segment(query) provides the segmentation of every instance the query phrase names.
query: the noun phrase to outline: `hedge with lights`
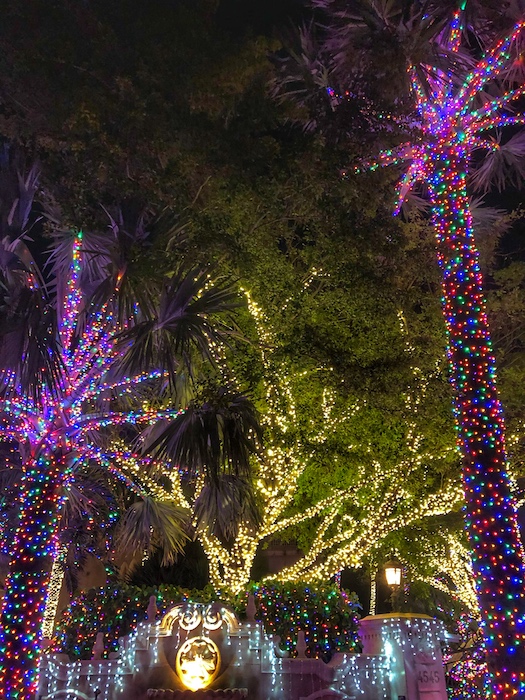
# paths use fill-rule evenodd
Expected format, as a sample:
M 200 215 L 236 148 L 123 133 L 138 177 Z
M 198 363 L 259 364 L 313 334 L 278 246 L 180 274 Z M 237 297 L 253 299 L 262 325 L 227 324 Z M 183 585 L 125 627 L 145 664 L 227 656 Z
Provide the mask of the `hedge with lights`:
M 249 592 L 254 594 L 258 620 L 262 621 L 266 633 L 281 636 L 280 648 L 294 655 L 298 631 L 304 630 L 307 656 L 328 659 L 337 651 L 357 650 L 357 626 L 360 606 L 356 596 L 340 590 L 334 585 L 282 584 L 264 585 L 254 584 L 249 591 L 235 597 L 221 597 L 224 603 L 231 606 L 242 619 L 245 615 Z M 159 617 L 175 604 L 186 601 L 209 603 L 217 600 L 218 596 L 210 586 L 202 590 L 189 591 L 175 586 L 145 587 L 123 585 L 92 589 L 75 597 L 62 615 L 57 627 L 52 651 L 66 653 L 73 660 L 90 659 L 97 633 L 102 632 L 104 636 L 104 656 L 118 649 L 118 639 L 132 632 L 138 623 L 144 621 L 150 597 L 156 595 Z
M 62 614 L 57 626 L 52 650 L 67 653 L 72 660 L 91 658 L 93 646 L 98 632 L 104 634 L 105 655 L 118 649 L 118 639 L 132 632 L 138 623 L 145 620 L 150 597 L 156 595 L 159 616 L 165 613 L 172 605 L 189 600 L 201 602 L 211 602 L 213 593 L 211 589 L 200 591 L 189 591 L 176 586 L 140 587 L 122 584 L 118 586 L 109 586 L 91 589 L 76 596 Z
M 279 647 L 289 652 L 291 656 L 295 656 L 299 631 L 304 631 L 307 656 L 328 661 L 334 653 L 344 651 L 357 651 L 359 643 L 357 633 L 360 606 L 356 595 L 338 589 L 334 584 L 277 583 L 265 585 L 255 585 L 253 590 L 258 611 L 257 618 L 262 622 L 267 633 L 281 636 Z

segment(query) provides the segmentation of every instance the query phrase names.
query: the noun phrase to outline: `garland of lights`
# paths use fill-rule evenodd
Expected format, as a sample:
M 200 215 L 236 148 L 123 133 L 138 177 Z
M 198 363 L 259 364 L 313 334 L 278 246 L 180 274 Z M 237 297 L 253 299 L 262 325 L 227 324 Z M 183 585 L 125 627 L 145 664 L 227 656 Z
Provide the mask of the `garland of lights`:
M 138 623 L 146 619 L 148 604 L 151 596 L 155 595 L 158 611 L 162 615 L 175 604 L 188 601 L 192 597 L 189 592 L 175 586 L 162 586 L 158 588 L 142 588 L 122 584 L 118 588 L 108 587 L 90 590 L 76 595 L 62 613 L 58 622 L 53 640 L 53 651 L 68 654 L 71 660 L 90 659 L 97 634 L 101 632 L 104 636 L 105 655 L 118 650 L 118 640 L 133 631 Z
M 439 551 L 434 555 L 435 567 L 434 576 L 420 578 L 425 582 L 449 595 L 468 609 L 473 618 L 479 620 L 480 614 L 472 566 L 472 560 L 470 552 L 464 544 L 460 542 L 457 534 L 448 533 L 446 543 L 446 551 Z
M 523 553 L 516 522 L 516 514 L 506 469 L 503 416 L 495 385 L 495 362 L 490 340 L 478 254 L 475 246 L 467 187 L 470 154 L 475 150 L 498 148 L 497 142 L 482 137 L 486 131 L 525 123 L 525 116 L 507 114 L 510 104 L 525 93 L 524 87 L 508 91 L 493 99 L 488 92 L 483 93 L 483 107 L 474 108 L 474 103 L 486 84 L 499 78 L 512 64 L 511 50 L 525 27 L 524 21 L 517 23 L 510 35 L 495 44 L 465 77 L 462 86 L 456 89 L 452 76 L 428 65 L 425 72 L 430 87 L 428 92 L 420 81 L 415 67 L 411 69 L 412 86 L 420 119 L 421 140 L 381 154 L 378 160 L 355 170 L 360 171 L 408 161 L 409 165 L 398 186 L 398 212 L 404 198 L 415 182 L 424 182 L 428 186 L 439 262 L 443 277 L 443 310 L 447 329 L 459 448 L 464 460 L 463 481 L 466 501 L 465 522 L 471 545 L 486 645 L 491 674 L 491 697 L 500 700 L 525 694 L 525 657 L 522 650 L 525 639 L 525 603 Z M 460 50 L 463 32 L 462 19 L 466 4 L 463 0 L 451 23 L 446 47 L 451 54 Z

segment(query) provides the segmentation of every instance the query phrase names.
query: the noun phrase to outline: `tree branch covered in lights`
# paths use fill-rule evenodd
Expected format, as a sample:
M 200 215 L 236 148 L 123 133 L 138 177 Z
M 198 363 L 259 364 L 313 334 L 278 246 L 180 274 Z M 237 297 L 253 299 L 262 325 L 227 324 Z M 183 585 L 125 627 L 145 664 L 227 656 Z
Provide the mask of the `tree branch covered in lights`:
M 429 382 L 440 373 L 437 365 L 435 377 L 426 377 L 413 366 L 413 382 L 404 395 L 405 415 L 408 419 L 401 445 L 396 449 L 405 455 L 401 460 L 383 464 L 372 458 L 359 464 L 353 469 L 349 466 L 345 485 L 334 489 L 328 496 L 309 509 L 277 521 L 276 525 L 283 531 L 288 527 L 315 516 L 318 523 L 307 552 L 296 564 L 280 572 L 278 576 L 280 580 L 327 579 L 345 567 L 358 568 L 369 560 L 391 534 L 420 520 L 449 513 L 457 508 L 460 501 L 460 491 L 452 473 L 446 483 L 431 493 L 432 473 L 437 464 L 440 470 L 453 455 L 449 446 L 442 455 L 427 452 L 425 437 L 421 432 L 418 411 L 424 402 Z M 322 427 L 312 441 L 322 447 L 340 427 L 350 426 L 352 420 L 359 419 L 359 412 L 367 413 L 366 400 L 357 401 L 347 410 L 337 414 L 335 396 L 329 389 L 323 392 Z M 349 445 L 346 453 L 338 457 L 352 464 L 351 454 L 357 446 Z M 286 426 L 287 416 L 294 413 L 289 408 L 281 417 L 281 423 Z M 299 478 L 306 472 L 308 460 L 304 456 Z M 409 356 L 412 349 L 407 342 L 404 349 Z M 418 480 L 423 489 L 414 487 Z M 294 402 L 289 392 L 289 401 Z M 294 503 L 291 498 L 287 505 Z
M 359 444 L 360 421 L 367 422 L 369 408 L 365 399 L 343 401 L 332 387 L 329 368 L 294 373 L 287 364 L 276 362 L 273 349 L 276 341 L 270 322 L 248 292 L 249 308 L 262 341 L 261 357 L 265 381 L 265 410 L 261 410 L 265 432 L 265 450 L 258 455 L 255 484 L 262 520 L 260 527 L 254 528 L 250 523 L 241 523 L 237 539 L 226 544 L 204 531 L 199 536 L 209 561 L 211 580 L 217 588 L 238 592 L 244 589 L 249 580 L 255 554 L 265 540 L 290 537 L 289 532 L 298 533 L 306 527 L 305 553 L 296 563 L 273 577 L 281 581 L 328 580 L 344 567 L 362 567 L 384 546 L 389 536 L 425 519 L 441 516 L 459 508 L 462 499 L 461 486 L 454 474 L 455 458 L 453 444 L 449 444 L 443 454 L 430 454 L 426 448 L 426 440 L 420 429 L 425 423 L 417 412 L 423 408 L 430 381 L 439 379 L 439 365 L 435 367 L 434 376 L 428 377 L 414 366 L 412 372 L 412 384 L 404 394 L 404 434 L 395 447 L 390 442 L 390 451 L 404 454 L 398 461 L 385 459 L 384 464 L 373 458 L 374 445 Z M 309 417 L 307 430 L 301 435 L 296 426 L 305 420 L 298 402 L 305 387 L 313 383 L 324 385 L 319 395 L 319 406 L 308 405 Z M 334 453 L 336 482 L 333 486 L 326 466 L 316 466 L 338 433 L 339 452 Z M 319 485 L 328 484 L 310 494 L 304 487 L 310 480 Z M 435 476 L 440 472 L 449 474 L 443 482 Z M 409 357 L 413 349 L 405 342 L 405 352 Z

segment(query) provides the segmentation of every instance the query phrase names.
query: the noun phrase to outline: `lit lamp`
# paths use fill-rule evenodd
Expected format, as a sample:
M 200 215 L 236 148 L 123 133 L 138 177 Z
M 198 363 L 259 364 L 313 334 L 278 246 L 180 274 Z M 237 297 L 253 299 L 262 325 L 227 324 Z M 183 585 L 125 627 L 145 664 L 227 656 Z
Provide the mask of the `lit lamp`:
M 396 560 L 392 559 L 385 564 L 385 573 L 387 584 L 395 591 L 401 585 L 402 571 L 402 567 L 401 563 Z
M 194 692 L 208 687 L 219 673 L 221 663 L 221 659 L 219 650 L 215 643 L 208 637 L 193 637 L 186 640 L 179 649 L 176 658 L 176 671 L 183 685 L 190 690 Z

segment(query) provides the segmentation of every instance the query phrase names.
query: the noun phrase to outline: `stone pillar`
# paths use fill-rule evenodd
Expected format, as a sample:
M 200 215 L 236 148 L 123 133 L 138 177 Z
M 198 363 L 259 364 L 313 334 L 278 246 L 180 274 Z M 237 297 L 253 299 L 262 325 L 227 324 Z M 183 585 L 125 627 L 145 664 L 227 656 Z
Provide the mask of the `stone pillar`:
M 360 635 L 364 654 L 375 654 L 387 656 L 390 660 L 390 674 L 392 693 L 391 700 L 447 700 L 447 696 L 440 641 L 445 639 L 445 630 L 443 624 L 426 615 L 391 613 L 365 617 L 360 622 Z

